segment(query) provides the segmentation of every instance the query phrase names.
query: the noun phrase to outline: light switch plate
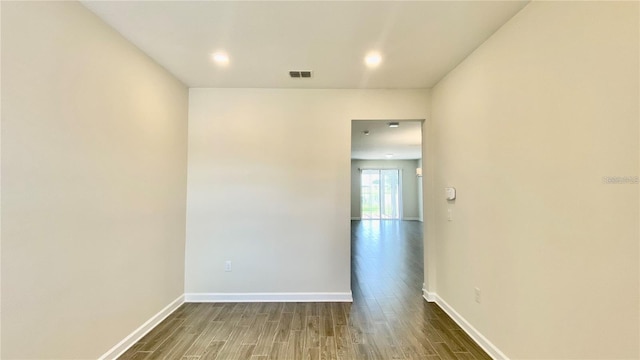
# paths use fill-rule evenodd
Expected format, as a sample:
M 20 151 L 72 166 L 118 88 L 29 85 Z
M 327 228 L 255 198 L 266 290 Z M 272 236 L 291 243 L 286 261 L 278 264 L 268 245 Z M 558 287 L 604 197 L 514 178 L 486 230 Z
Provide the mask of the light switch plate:
M 453 187 L 447 187 L 446 189 L 445 187 L 446 199 L 449 200 L 455 200 L 456 198 L 456 189 Z

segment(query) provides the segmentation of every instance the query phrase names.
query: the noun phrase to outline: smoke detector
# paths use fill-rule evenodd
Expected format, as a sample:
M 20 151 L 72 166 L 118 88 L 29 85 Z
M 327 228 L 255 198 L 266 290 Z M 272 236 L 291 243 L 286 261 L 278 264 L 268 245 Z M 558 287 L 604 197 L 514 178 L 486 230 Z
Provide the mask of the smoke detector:
M 308 70 L 291 70 L 293 71 L 289 71 L 289 76 L 292 78 L 311 78 L 312 76 L 312 71 Z

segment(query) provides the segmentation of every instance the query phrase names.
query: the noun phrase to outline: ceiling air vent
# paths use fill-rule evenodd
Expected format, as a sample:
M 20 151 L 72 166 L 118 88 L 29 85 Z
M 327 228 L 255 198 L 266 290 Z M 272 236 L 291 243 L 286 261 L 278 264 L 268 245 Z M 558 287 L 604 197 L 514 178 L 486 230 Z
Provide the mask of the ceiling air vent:
M 291 78 L 311 78 L 312 76 L 312 71 L 303 71 L 298 70 L 294 71 L 289 71 L 289 74 Z

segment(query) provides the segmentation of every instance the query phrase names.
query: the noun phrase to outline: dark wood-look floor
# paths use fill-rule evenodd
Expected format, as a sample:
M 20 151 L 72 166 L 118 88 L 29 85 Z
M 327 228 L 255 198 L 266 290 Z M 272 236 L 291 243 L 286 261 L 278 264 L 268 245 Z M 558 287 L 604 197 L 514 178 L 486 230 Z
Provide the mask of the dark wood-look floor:
M 491 358 L 477 345 L 436 305 L 425 301 L 420 294 L 423 280 L 422 223 L 388 220 L 352 221 L 352 279 L 353 303 L 188 303 L 183 305 L 120 357 L 121 360 L 138 359 L 183 359 L 194 360 L 217 359 L 324 359 L 427 359 L 431 360 L 472 359 L 483 360 Z

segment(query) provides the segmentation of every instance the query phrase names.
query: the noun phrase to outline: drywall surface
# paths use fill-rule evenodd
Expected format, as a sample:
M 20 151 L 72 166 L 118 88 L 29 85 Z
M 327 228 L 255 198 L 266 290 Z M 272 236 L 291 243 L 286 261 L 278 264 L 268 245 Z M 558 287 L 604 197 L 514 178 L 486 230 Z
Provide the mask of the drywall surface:
M 400 170 L 401 186 L 401 193 L 402 219 L 409 220 L 420 220 L 420 211 L 419 207 L 421 204 L 418 183 L 419 179 L 416 175 L 416 170 L 419 166 L 418 160 L 354 160 L 351 161 L 351 218 L 361 218 L 361 171 L 358 169 L 396 169 Z
M 2 324 L 2 359 L 96 359 L 184 292 L 184 258 L 188 89 L 77 2 L 2 2 Z
M 351 120 L 356 119 L 424 119 L 428 113 L 428 90 L 324 90 L 222 89 L 191 89 L 189 111 L 189 142 L 186 281 L 186 293 L 342 293 L 350 291 L 350 156 Z M 232 260 L 232 272 L 224 272 L 224 263 Z
M 434 215 L 437 267 L 434 291 L 511 359 L 618 359 L 639 357 L 638 177 L 639 65 L 639 23 L 637 2 L 532 2 L 482 45 L 432 90 L 432 127 L 428 129 L 433 144 L 435 209 Z M 457 198 L 453 203 L 445 201 L 443 187 L 456 186 Z M 480 304 L 474 300 L 475 287 L 481 290 Z M 449 208 L 453 213 L 453 221 L 446 221 Z

